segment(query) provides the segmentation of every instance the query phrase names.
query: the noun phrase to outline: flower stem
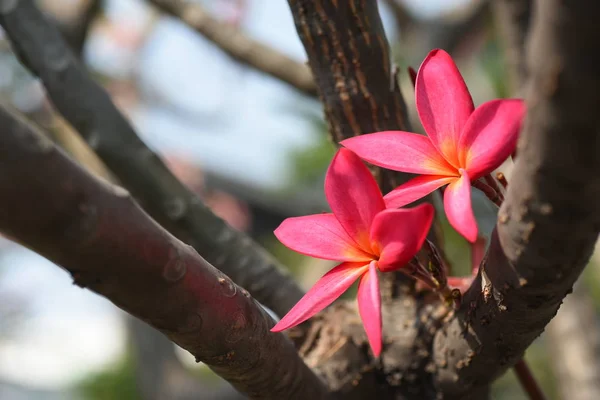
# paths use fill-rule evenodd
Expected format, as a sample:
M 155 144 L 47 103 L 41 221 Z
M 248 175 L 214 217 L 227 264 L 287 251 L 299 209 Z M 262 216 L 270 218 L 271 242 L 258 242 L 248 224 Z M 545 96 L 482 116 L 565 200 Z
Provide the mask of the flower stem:
M 484 179 L 489 186 L 494 190 L 501 199 L 503 202 L 504 198 L 504 194 L 503 191 L 498 184 L 497 180 L 490 174 L 489 174 L 484 177 Z
M 524 358 L 523 358 L 515 364 L 514 369 L 516 375 L 522 387 L 527 394 L 530 400 L 547 400 L 531 371 Z
M 491 201 L 499 207 L 502 205 L 503 199 L 502 194 L 495 191 L 493 187 L 489 186 L 487 183 L 477 180 L 472 182 L 472 186 L 478 189 Z

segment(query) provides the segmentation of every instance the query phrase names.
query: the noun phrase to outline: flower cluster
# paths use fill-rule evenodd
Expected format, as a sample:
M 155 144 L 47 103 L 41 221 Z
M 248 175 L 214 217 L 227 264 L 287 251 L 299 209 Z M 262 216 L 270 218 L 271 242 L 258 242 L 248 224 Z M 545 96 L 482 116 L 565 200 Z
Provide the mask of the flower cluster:
M 442 50 L 432 50 L 420 66 L 415 83 L 416 107 L 427 136 L 401 131 L 377 132 L 345 140 L 328 169 L 325 182 L 325 195 L 333 213 L 286 219 L 274 234 L 286 246 L 300 253 L 318 258 L 339 261 L 338 265 L 322 277 L 294 307 L 271 330 L 277 332 L 290 328 L 308 319 L 333 302 L 356 281 L 360 279 L 357 296 L 359 312 L 374 355 L 379 356 L 382 346 L 382 325 L 378 273 L 398 270 L 411 274 L 412 269 L 406 267 L 423 245 L 433 220 L 434 210 L 428 202 L 412 208 L 401 208 L 444 186 L 444 209 L 451 225 L 472 244 L 478 240 L 478 229 L 471 205 L 471 185 L 494 170 L 514 151 L 525 109 L 522 99 L 498 99 L 487 102 L 475 108 L 470 94 L 461 75 L 450 56 Z M 377 166 L 418 175 L 384 197 L 362 159 Z

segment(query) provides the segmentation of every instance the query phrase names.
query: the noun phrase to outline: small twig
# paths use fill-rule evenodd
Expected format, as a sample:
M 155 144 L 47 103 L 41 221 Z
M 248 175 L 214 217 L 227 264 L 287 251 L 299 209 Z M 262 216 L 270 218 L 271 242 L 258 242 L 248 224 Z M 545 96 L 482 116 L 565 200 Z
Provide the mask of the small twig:
M 502 200 L 504 199 L 504 194 L 502 189 L 498 184 L 497 180 L 490 174 L 484 176 L 484 179 L 489 186 L 495 191 Z
M 531 371 L 524 358 L 523 358 L 514 365 L 514 370 L 517 377 L 521 385 L 527 394 L 530 400 L 547 400 Z
M 500 207 L 502 204 L 503 199 L 502 196 L 486 183 L 478 180 L 472 182 L 472 186 L 478 189 L 483 192 L 486 197 L 496 205 Z

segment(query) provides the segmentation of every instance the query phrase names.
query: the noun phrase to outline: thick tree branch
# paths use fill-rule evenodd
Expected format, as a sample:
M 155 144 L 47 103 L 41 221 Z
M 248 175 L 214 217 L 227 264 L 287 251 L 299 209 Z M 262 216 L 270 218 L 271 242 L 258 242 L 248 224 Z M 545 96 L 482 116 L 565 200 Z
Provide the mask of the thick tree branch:
M 73 277 L 74 283 L 105 296 L 118 306 L 156 328 L 234 385 L 240 391 L 258 399 L 319 399 L 328 397 L 321 382 L 303 363 L 292 344 L 282 335 L 268 332 L 273 322 L 260 306 L 242 289 L 198 255 L 194 249 L 182 243 L 163 229 L 138 207 L 126 191 L 94 177 L 73 162 L 28 123 L 4 107 L 0 107 L 0 125 L 3 129 L 0 144 L 0 230 L 16 240 L 66 269 Z
M 187 0 L 147 0 L 152 4 L 164 12 L 181 20 L 237 61 L 247 65 L 259 71 L 263 72 L 288 84 L 313 98 L 318 94 L 311 70 L 304 64 L 296 61 L 284 54 L 244 35 L 238 28 L 219 21 L 214 18 L 200 5 Z
M 362 134 L 385 130 L 407 130 L 406 108 L 391 63 L 388 43 L 384 33 L 376 1 L 352 0 L 287 0 L 291 8 L 298 33 L 307 52 L 310 66 L 315 77 L 319 92 L 322 98 L 330 131 L 335 141 Z
M 129 123 L 117 109 L 104 90 L 91 79 L 69 49 L 55 27 L 50 24 L 30 0 L 0 0 L 0 23 L 7 33 L 20 60 L 41 79 L 53 103 L 61 114 L 75 127 L 106 164 L 142 204 L 147 211 L 176 236 L 192 246 L 217 268 L 229 276 L 239 285 L 245 288 L 259 301 L 281 315 L 287 312 L 302 296 L 303 292 L 272 256 L 245 235 L 236 231 L 215 215 L 189 190 L 173 176 L 164 164 L 138 137 Z
M 437 383 L 448 398 L 460 398 L 474 387 L 487 384 L 515 363 L 556 313 L 563 298 L 568 294 L 591 254 L 600 229 L 600 160 L 597 156 L 600 151 L 600 121 L 596 115 L 600 105 L 600 72 L 596 67 L 600 62 L 600 32 L 597 28 L 597 21 L 600 16 L 600 4 L 594 1 L 538 0 L 528 55 L 529 89 L 526 98 L 529 109 L 519 146 L 519 153 L 506 200 L 499 213 L 499 222 L 482 270 L 464 299 L 464 306 L 436 336 L 434 354 L 437 367 Z
M 293 14 L 297 30 L 309 57 L 309 61 L 323 102 L 330 133 L 335 142 L 357 135 L 385 130 L 409 130 L 405 104 L 396 79 L 397 70 L 391 65 L 388 43 L 384 33 L 376 1 L 354 0 L 288 0 Z M 409 398 L 422 399 L 434 398 L 430 376 L 423 371 L 429 360 L 429 348 L 440 311 L 434 294 L 431 299 L 414 293 L 414 280 L 407 279 L 402 273 L 383 275 L 382 290 L 384 336 L 384 352 L 380 363 L 369 356 L 365 335 L 353 301 L 340 302 L 313 319 L 301 349 L 306 361 L 324 376 L 330 388 L 350 399 L 372 397 L 383 399 Z M 398 174 L 373 168 L 384 193 L 388 191 L 405 177 Z

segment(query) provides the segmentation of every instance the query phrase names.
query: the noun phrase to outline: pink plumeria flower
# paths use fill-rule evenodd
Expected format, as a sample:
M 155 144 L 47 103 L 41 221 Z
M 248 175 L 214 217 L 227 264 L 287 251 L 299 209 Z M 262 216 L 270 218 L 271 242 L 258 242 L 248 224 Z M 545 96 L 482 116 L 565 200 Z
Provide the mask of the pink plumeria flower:
M 424 204 L 408 209 L 386 209 L 383 197 L 375 180 L 364 163 L 351 150 L 341 149 L 334 158 L 327 172 L 325 183 L 325 194 L 333 213 L 321 214 L 286 219 L 275 231 L 277 238 L 286 246 L 300 253 L 318 258 L 342 262 L 324 275 L 308 292 L 270 331 L 278 332 L 300 324 L 325 308 L 346 291 L 360 277 L 357 297 L 359 312 L 373 352 L 378 357 L 382 347 L 382 327 L 380 294 L 377 271 L 385 272 L 398 270 L 408 263 L 422 246 L 432 222 L 434 210 L 430 204 Z
M 461 75 L 449 54 L 442 50 L 432 50 L 425 59 L 418 71 L 415 90 L 416 106 L 421 121 L 428 136 L 399 131 L 387 131 L 364 135 L 344 140 L 342 144 L 370 163 L 389 169 L 422 175 L 410 180 L 385 196 L 386 207 L 399 207 L 410 203 L 445 185 L 444 206 L 450 224 L 471 243 L 477 239 L 478 230 L 471 204 L 470 183 L 488 174 L 495 169 L 515 150 L 521 123 L 525 113 L 525 105 L 521 99 L 498 99 L 486 102 L 475 109 L 469 92 Z

